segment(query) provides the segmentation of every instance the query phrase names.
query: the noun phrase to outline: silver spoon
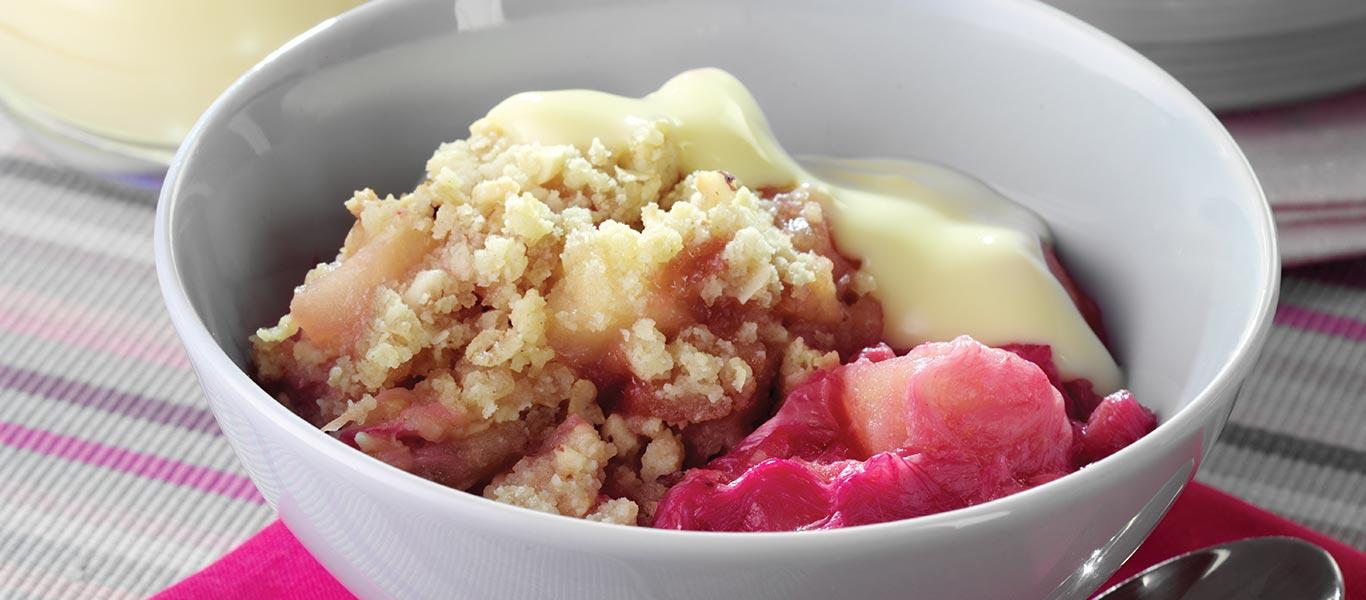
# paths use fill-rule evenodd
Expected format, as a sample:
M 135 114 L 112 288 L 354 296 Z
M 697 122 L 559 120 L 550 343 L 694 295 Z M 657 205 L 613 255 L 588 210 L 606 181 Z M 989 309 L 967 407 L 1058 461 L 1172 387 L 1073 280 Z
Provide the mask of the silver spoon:
M 1096 600 L 1112 600 L 1341 600 L 1344 596 L 1344 586 L 1341 573 L 1331 555 L 1317 545 L 1292 537 L 1259 537 L 1213 546 L 1184 554 L 1155 565 L 1105 591 Z

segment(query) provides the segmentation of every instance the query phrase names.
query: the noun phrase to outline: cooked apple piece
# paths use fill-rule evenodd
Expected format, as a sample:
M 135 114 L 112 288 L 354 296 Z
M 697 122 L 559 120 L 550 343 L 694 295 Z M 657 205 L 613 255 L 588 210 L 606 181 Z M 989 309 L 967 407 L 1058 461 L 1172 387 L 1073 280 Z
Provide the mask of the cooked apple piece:
M 914 372 L 913 360 L 908 356 L 898 357 L 875 361 L 865 356 L 842 368 L 843 389 L 841 395 L 848 418 L 851 437 L 857 446 L 856 453 L 866 457 L 879 451 L 894 449 L 905 444 L 907 437 L 905 399 L 908 383 Z
M 290 305 L 290 313 L 304 334 L 312 343 L 333 354 L 342 354 L 347 351 L 366 320 L 374 291 L 379 285 L 399 278 L 418 264 L 434 245 L 434 240 L 428 232 L 408 227 L 398 226 L 370 240 L 352 255 L 330 270 L 320 273 L 297 291 Z

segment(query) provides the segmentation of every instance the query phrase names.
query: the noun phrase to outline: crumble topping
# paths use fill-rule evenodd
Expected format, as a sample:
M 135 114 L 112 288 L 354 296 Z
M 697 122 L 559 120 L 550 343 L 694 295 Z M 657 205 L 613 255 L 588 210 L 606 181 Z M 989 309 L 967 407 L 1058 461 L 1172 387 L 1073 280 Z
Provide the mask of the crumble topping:
M 251 339 L 257 377 L 272 394 L 316 425 L 380 460 L 451 486 L 528 508 L 610 522 L 648 523 L 660 498 L 688 464 L 700 464 L 734 444 L 772 411 L 775 394 L 879 339 L 881 310 L 869 296 L 871 280 L 833 249 L 818 196 L 808 189 L 755 191 L 721 171 L 680 172 L 676 145 L 663 123 L 641 122 L 624 147 L 608 147 L 596 139 L 588 148 L 514 143 L 487 119 L 473 124 L 469 138 L 442 145 L 426 165 L 426 179 L 411 192 L 395 197 L 361 189 L 343 204 L 355 221 L 335 260 L 312 268 L 277 324 L 260 330 Z

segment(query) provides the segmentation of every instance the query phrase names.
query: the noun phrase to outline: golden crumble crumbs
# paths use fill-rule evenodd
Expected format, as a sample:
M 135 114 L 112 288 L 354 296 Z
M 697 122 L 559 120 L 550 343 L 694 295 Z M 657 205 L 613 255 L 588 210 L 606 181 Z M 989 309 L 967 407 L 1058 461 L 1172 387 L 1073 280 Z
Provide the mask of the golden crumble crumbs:
M 283 317 L 251 338 L 256 376 L 267 389 L 301 415 L 369 455 L 442 483 L 529 508 L 613 523 L 649 523 L 657 500 L 688 464 L 699 464 L 734 443 L 771 412 L 775 393 L 876 339 L 882 325 L 867 277 L 833 250 L 818 202 L 808 190 L 754 191 L 721 171 L 680 172 L 676 144 L 659 123 L 641 123 L 622 148 L 595 141 L 587 148 L 514 143 L 489 120 L 474 123 L 468 138 L 442 145 L 426 164 L 426 179 L 411 192 L 394 198 L 361 189 L 344 204 L 355 221 L 335 260 L 310 269 Z
M 540 452 L 521 458 L 509 472 L 496 477 L 484 492 L 484 496 L 503 502 L 545 512 L 581 517 L 586 516 L 596 503 L 603 484 L 603 471 L 609 458 L 615 454 L 615 448 L 603 441 L 591 424 L 579 417 L 570 417 L 545 443 Z

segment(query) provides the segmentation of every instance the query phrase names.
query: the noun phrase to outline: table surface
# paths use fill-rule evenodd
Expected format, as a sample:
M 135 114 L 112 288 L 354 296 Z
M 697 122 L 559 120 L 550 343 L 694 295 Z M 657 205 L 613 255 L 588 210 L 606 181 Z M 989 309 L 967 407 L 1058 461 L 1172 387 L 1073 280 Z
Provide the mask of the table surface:
M 164 312 L 154 272 L 152 240 L 155 194 L 118 186 L 56 166 L 23 139 L 11 122 L 0 122 L 0 437 L 0 597 L 142 597 L 205 566 L 272 520 L 275 515 L 254 491 L 215 424 Z M 1225 433 L 1198 475 L 1201 480 L 1360 547 L 1366 546 L 1366 301 L 1365 259 L 1287 270 L 1274 328 L 1260 362 L 1245 386 Z M 1244 139 L 1272 194 L 1304 192 L 1292 178 L 1313 172 L 1288 163 L 1308 155 L 1265 146 L 1253 131 Z M 1366 136 L 1362 137 L 1360 157 L 1366 167 Z M 1358 197 L 1366 199 L 1366 181 Z

